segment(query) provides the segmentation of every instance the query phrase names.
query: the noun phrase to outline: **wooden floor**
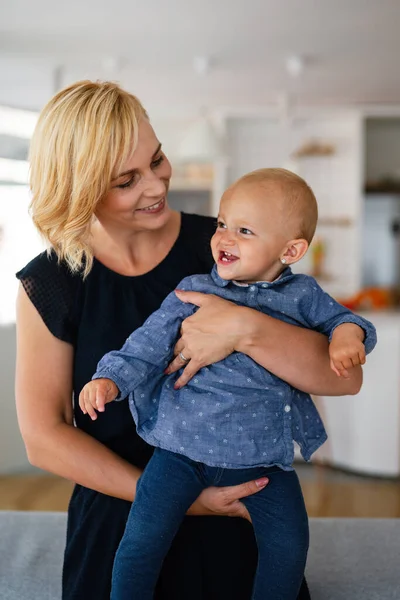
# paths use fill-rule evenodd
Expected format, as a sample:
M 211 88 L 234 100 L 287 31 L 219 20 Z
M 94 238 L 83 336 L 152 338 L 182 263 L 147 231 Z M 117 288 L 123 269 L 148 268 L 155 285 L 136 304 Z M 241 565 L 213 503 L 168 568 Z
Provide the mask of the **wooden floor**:
M 390 480 L 374 479 L 344 473 L 325 467 L 307 465 L 297 468 L 305 497 L 309 517 L 363 517 L 400 518 L 400 480 Z M 74 485 L 67 481 L 54 476 L 33 474 L 28 475 L 0 476 L 0 510 L 38 510 L 65 511 Z

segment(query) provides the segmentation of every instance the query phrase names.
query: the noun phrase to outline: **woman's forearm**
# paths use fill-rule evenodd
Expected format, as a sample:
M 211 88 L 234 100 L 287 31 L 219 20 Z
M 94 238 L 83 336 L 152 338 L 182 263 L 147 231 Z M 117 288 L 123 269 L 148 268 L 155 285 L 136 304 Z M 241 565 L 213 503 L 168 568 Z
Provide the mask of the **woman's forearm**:
M 328 351 L 328 341 L 327 337 L 314 331 L 291 325 L 252 309 L 240 307 L 240 322 L 241 334 L 234 349 L 246 354 L 262 366 L 294 387 L 310 394 L 325 396 L 355 395 L 360 390 L 362 382 L 362 370 L 360 366 L 351 369 L 349 379 L 340 378 L 331 370 Z
M 130 501 L 134 499 L 137 481 L 141 474 L 140 470 L 123 459 L 99 442 L 82 431 L 66 423 L 60 423 L 55 425 L 52 431 L 34 439 L 25 439 L 29 459 L 31 463 L 40 468 L 107 495 Z

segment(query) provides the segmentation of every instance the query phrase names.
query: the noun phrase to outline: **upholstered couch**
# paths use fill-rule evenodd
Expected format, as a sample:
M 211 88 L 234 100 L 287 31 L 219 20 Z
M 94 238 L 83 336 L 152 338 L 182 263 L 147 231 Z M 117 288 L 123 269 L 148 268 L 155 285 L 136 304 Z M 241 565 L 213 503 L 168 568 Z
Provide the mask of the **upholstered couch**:
M 311 542 L 307 570 L 307 575 L 313 600 L 400 600 L 400 519 L 311 519 Z M 63 513 L 22 512 L 0 511 L 0 600 L 60 600 L 60 586 L 62 557 L 67 516 Z

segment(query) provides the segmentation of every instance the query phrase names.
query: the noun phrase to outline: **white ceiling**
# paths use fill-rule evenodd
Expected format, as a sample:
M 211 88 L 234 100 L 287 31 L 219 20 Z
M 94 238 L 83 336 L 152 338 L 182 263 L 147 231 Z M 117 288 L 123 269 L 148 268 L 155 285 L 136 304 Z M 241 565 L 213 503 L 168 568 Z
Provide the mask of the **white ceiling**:
M 257 105 L 274 102 L 282 91 L 290 92 L 301 103 L 400 103 L 400 0 L 155 0 L 144 2 L 133 0 L 72 0 L 55 4 L 53 0 L 1 0 L 0 33 L 0 71 L 6 60 L 17 66 L 23 62 L 52 69 L 62 65 L 61 83 L 84 77 L 118 79 L 151 106 L 194 103 L 218 106 Z M 285 59 L 294 53 L 306 57 L 308 63 L 302 76 L 294 80 L 285 70 Z M 201 78 L 193 71 L 193 58 L 199 55 L 211 56 L 215 63 L 209 74 Z M 104 60 L 116 59 L 120 66 L 113 70 L 104 66 Z

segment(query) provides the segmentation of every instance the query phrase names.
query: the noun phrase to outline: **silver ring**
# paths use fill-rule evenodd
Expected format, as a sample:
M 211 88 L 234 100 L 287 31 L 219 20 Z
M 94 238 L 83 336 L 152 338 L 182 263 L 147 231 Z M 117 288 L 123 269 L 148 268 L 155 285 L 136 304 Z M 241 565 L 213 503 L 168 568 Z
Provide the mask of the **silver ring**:
M 180 359 L 184 362 L 188 362 L 192 359 L 189 358 L 186 358 L 181 351 L 179 354 Z

